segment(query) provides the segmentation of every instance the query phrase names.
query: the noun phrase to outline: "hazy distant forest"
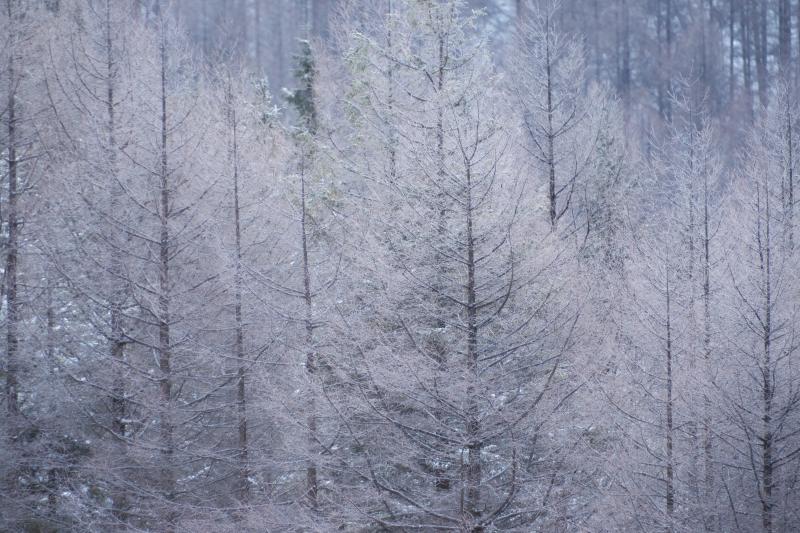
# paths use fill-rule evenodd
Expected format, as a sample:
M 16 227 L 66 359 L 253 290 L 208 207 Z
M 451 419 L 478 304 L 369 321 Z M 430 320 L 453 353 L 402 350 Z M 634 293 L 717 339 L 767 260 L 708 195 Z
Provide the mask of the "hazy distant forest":
M 0 531 L 7 532 L 545 532 L 787 533 L 800 531 L 800 248 L 795 183 L 800 173 L 800 0 L 0 0 L 0 382 Z

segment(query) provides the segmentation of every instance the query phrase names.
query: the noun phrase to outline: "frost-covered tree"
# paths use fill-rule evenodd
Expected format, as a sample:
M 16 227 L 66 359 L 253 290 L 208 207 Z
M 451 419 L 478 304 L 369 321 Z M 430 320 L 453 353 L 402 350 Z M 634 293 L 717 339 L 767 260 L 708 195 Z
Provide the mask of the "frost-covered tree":
M 569 518 L 550 509 L 555 501 L 561 510 L 565 480 L 559 475 L 559 447 L 545 436 L 568 370 L 576 310 L 560 297 L 559 281 L 549 275 L 560 258 L 548 231 L 522 215 L 533 200 L 527 195 L 530 182 L 513 169 L 496 76 L 480 42 L 470 33 L 474 20 L 459 2 L 393 2 L 375 33 L 355 34 L 350 44 L 351 82 L 344 105 L 352 115 L 353 130 L 343 166 L 357 173 L 364 194 L 356 213 L 361 237 L 352 253 L 357 271 L 362 273 L 342 317 L 348 355 L 339 363 L 354 396 L 343 410 L 352 452 L 341 459 L 355 476 L 360 511 L 385 527 L 449 528 L 466 531 L 517 528 L 530 523 L 553 524 Z
M 728 426 L 720 429 L 728 459 L 724 470 L 727 489 L 732 495 L 730 502 L 733 525 L 766 532 L 791 530 L 797 524 L 796 507 L 795 475 L 800 447 L 796 430 L 800 404 L 797 371 L 797 346 L 794 332 L 797 282 L 793 266 L 796 259 L 787 229 L 785 204 L 781 186 L 785 181 L 784 147 L 775 143 L 774 134 L 785 132 L 785 122 L 769 120 L 771 111 L 766 116 L 754 134 L 742 171 L 735 185 L 735 215 L 729 226 L 737 237 L 730 247 L 730 259 L 726 267 L 729 274 L 730 320 L 726 336 L 730 362 L 716 383 L 722 397 Z M 782 116 L 786 109 L 777 109 L 778 116 Z
M 533 180 L 543 182 L 548 206 L 548 220 L 553 227 L 579 202 L 584 178 L 594 143 L 590 111 L 594 106 L 603 107 L 602 91 L 592 91 L 589 98 L 585 92 L 587 81 L 583 52 L 579 40 L 557 29 L 557 4 L 547 3 L 542 8 L 532 8 L 518 26 L 510 66 L 509 76 L 522 131 L 520 143 L 529 156 L 529 172 Z M 571 220 L 570 224 L 585 225 L 582 221 Z

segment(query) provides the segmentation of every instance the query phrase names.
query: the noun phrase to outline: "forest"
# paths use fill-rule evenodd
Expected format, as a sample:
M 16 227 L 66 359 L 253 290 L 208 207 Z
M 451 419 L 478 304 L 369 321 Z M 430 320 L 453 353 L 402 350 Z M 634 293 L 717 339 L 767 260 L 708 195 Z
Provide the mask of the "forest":
M 800 0 L 0 0 L 0 532 L 302 532 L 787 533 L 800 531 L 800 249 L 794 183 L 800 172 Z

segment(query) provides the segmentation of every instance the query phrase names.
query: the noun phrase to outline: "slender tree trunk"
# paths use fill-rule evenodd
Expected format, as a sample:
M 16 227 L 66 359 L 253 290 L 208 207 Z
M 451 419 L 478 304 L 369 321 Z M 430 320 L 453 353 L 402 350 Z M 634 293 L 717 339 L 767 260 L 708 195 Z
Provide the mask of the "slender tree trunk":
M 667 58 L 666 65 L 667 87 L 667 91 L 672 91 L 673 53 L 673 26 L 672 21 L 673 17 L 672 0 L 665 0 L 666 4 L 665 30 L 666 36 L 666 50 Z M 671 122 L 672 118 L 672 101 L 668 96 L 665 103 L 666 107 L 666 119 Z
M 764 274 L 764 304 L 762 377 L 762 419 L 763 427 L 760 441 L 762 446 L 761 483 L 762 524 L 764 533 L 773 533 L 773 454 L 774 438 L 772 426 L 773 372 L 771 354 L 772 320 L 771 254 L 770 219 L 770 191 L 765 177 L 765 198 L 764 241 L 761 256 L 762 263 L 761 267 Z
M 476 521 L 481 515 L 482 457 L 483 444 L 480 434 L 480 416 L 477 398 L 477 388 L 479 379 L 478 370 L 478 335 L 476 289 L 475 256 L 475 240 L 473 236 L 473 212 L 472 185 L 470 163 L 467 161 L 466 170 L 467 197 L 465 210 L 466 214 L 467 276 L 466 294 L 467 298 L 467 363 L 470 382 L 467 390 L 469 407 L 467 429 L 468 466 L 467 471 L 466 510 Z M 471 531 L 475 532 L 482 531 L 481 527 L 476 525 Z
M 305 328 L 307 351 L 305 366 L 309 384 L 308 429 L 309 462 L 306 473 L 306 489 L 307 497 L 312 508 L 316 509 L 317 505 L 318 485 L 318 476 L 316 459 L 318 446 L 317 439 L 317 419 L 315 393 L 313 385 L 316 380 L 317 364 L 314 342 L 313 308 L 308 247 L 307 208 L 305 161 L 307 155 L 304 151 L 302 157 L 300 177 L 301 181 L 301 238 L 303 269 L 303 292 L 305 307 Z
M 668 524 L 667 531 L 672 532 L 672 522 L 674 511 L 675 498 L 674 479 L 674 456 L 673 441 L 674 435 L 673 406 L 673 362 L 672 341 L 670 275 L 668 270 L 666 284 L 666 386 L 667 390 L 666 407 L 667 426 L 666 431 L 666 507 Z M 667 269 L 672 267 L 668 264 Z
M 796 25 L 798 37 L 797 38 L 798 47 L 797 50 L 797 56 L 799 60 L 794 62 L 797 64 L 797 70 L 795 73 L 795 87 L 800 86 L 800 3 L 798 1 L 796 11 Z
M 200 23 L 201 27 L 201 34 L 202 50 L 204 59 L 208 60 L 211 50 L 210 35 L 208 17 L 208 4 L 209 0 L 201 0 L 200 15 L 201 19 Z
M 729 50 L 729 104 L 734 103 L 735 91 L 735 76 L 734 71 L 735 49 L 734 47 L 735 41 L 735 0 L 729 0 Z
M 436 86 L 437 110 L 435 127 L 437 176 L 439 191 L 437 195 L 439 206 L 437 225 L 437 232 L 440 240 L 445 238 L 447 230 L 447 196 L 444 192 L 446 176 L 444 141 L 445 137 L 444 124 L 444 107 L 446 103 L 443 93 L 445 86 L 445 76 L 448 59 L 446 53 L 446 45 L 441 12 L 436 12 L 436 16 L 439 17 Z M 443 331 L 446 325 L 445 315 L 446 299 L 442 293 L 444 284 L 445 273 L 439 270 L 435 282 L 435 295 L 439 315 L 435 320 L 435 326 L 438 331 Z M 438 339 L 434 349 L 440 364 L 444 365 L 447 358 L 446 347 L 443 339 Z M 437 251 L 437 261 L 444 265 L 445 258 L 441 253 Z
M 791 74 L 790 68 L 791 54 L 791 4 L 790 0 L 778 0 L 779 36 L 779 62 L 781 73 L 788 83 Z
M 700 56 L 699 60 L 700 68 L 700 83 L 702 91 L 708 91 L 711 89 L 709 81 L 708 70 L 708 47 L 707 42 L 708 24 L 704 5 L 701 1 L 697 7 L 698 17 L 700 21 L 700 37 L 701 41 L 698 52 Z M 709 104 L 712 108 L 716 105 L 716 100 L 710 97 Z
M 695 304 L 697 300 L 696 271 L 698 263 L 696 254 L 697 250 L 697 213 L 696 196 L 694 178 L 696 174 L 697 158 L 696 141 L 700 120 L 695 108 L 695 95 L 692 94 L 689 110 L 690 120 L 690 128 L 688 136 L 689 151 L 687 160 L 690 178 L 688 184 L 688 279 L 690 304 L 689 311 L 691 338 L 691 348 L 688 360 L 688 373 L 693 376 L 697 372 L 698 347 L 697 343 L 699 334 L 697 317 Z M 693 500 L 698 506 L 702 505 L 698 470 L 700 462 L 700 442 L 697 419 L 693 416 L 687 422 L 686 431 L 691 441 L 690 464 L 688 479 L 688 483 Z
M 55 328 L 55 307 L 53 295 L 53 276 L 52 268 L 48 265 L 45 276 L 46 280 L 46 333 L 45 352 L 48 366 L 52 365 L 55 360 L 56 349 Z M 47 472 L 48 512 L 52 519 L 57 519 L 58 503 L 58 463 L 57 459 L 51 459 L 51 465 L 47 468 Z
M 240 0 L 239 4 L 235 9 L 236 23 L 239 41 L 240 57 L 248 64 L 250 58 L 249 25 L 250 21 L 248 5 L 250 1 L 246 0 Z
M 263 56 L 262 31 L 261 27 L 262 21 L 262 0 L 254 0 L 254 22 L 255 26 L 254 31 L 255 61 L 256 73 L 262 74 L 264 68 L 263 61 Z
M 175 499 L 174 434 L 171 358 L 172 354 L 171 333 L 170 232 L 169 224 L 171 215 L 168 157 L 169 151 L 168 142 L 169 126 L 168 122 L 167 81 L 167 50 L 166 23 L 163 15 L 159 9 L 160 53 L 160 102 L 161 106 L 160 127 L 160 195 L 159 216 L 160 220 L 158 321 L 159 325 L 158 360 L 160 373 L 161 431 L 161 453 L 163 457 L 163 465 L 161 475 L 163 494 L 168 506 L 172 506 Z M 172 508 L 167 510 L 165 528 L 169 532 L 174 530 L 176 514 Z
M 545 53 L 546 78 L 547 118 L 548 129 L 547 132 L 547 153 L 549 204 L 549 214 L 551 227 L 555 228 L 557 221 L 556 164 L 554 151 L 555 135 L 553 124 L 553 117 L 554 113 L 553 102 L 553 89 L 551 51 L 551 39 L 550 14 L 548 12 L 546 22 Z
M 752 119 L 753 113 L 752 72 L 752 54 L 750 13 L 752 10 L 750 4 L 750 0 L 740 0 L 740 26 L 742 49 L 743 73 L 743 79 L 748 116 Z
M 124 332 L 122 322 L 121 301 L 124 294 L 120 287 L 122 277 L 122 264 L 119 252 L 121 248 L 116 238 L 116 230 L 112 227 L 112 245 L 109 261 L 112 288 L 110 315 L 111 337 L 111 353 L 112 361 L 115 365 L 111 399 L 112 411 L 112 429 L 117 436 L 124 439 L 126 430 L 125 418 L 127 410 L 125 396 L 125 387 L 122 363 L 124 356 Z M 117 104 L 115 90 L 115 69 L 113 31 L 111 20 L 112 0 L 106 0 L 105 13 L 106 85 L 106 97 L 107 159 L 109 167 L 110 211 L 112 215 L 118 213 L 121 193 L 117 167 L 117 153 L 115 108 Z
M 703 172 L 703 193 L 704 197 L 703 216 L 703 284 L 704 330 L 703 344 L 705 381 L 703 385 L 703 437 L 705 488 L 704 526 L 706 531 L 713 531 L 716 523 L 716 510 L 713 499 L 715 494 L 711 410 L 711 399 L 709 395 L 709 389 L 711 377 L 711 297 L 710 274 L 711 260 L 710 255 L 709 200 L 708 179 L 707 172 Z M 708 508 L 714 506 L 713 510 Z
M 631 84 L 631 47 L 630 24 L 630 13 L 628 0 L 622 0 L 622 6 L 623 27 L 622 36 L 622 97 L 625 102 L 630 102 Z
M 751 5 L 751 27 L 754 29 L 753 36 L 755 43 L 756 75 L 757 73 L 759 102 L 762 106 L 766 106 L 767 102 L 767 93 L 768 89 L 767 70 L 766 9 L 765 2 L 756 2 Z
M 787 81 L 783 81 L 786 85 L 786 135 L 786 148 L 787 152 L 786 159 L 786 216 L 787 221 L 786 227 L 789 250 L 793 252 L 794 228 L 794 174 L 795 176 L 794 159 L 795 145 L 793 136 L 794 132 L 794 121 L 793 104 L 794 100 L 792 91 L 790 90 L 791 84 Z
M 8 102 L 7 117 L 8 131 L 7 148 L 8 184 L 7 229 L 5 287 L 7 312 L 6 321 L 7 330 L 5 395 L 7 411 L 13 422 L 19 413 L 18 368 L 18 348 L 19 344 L 18 331 L 20 319 L 20 304 L 18 298 L 18 287 L 17 272 L 19 239 L 18 206 L 17 113 L 16 95 L 18 79 L 15 65 L 16 35 L 13 29 L 15 14 L 12 10 L 12 0 L 6 0 L 8 20 L 12 23 L 9 47 L 8 74 Z
M 387 63 L 387 107 L 389 118 L 389 163 L 390 183 L 394 183 L 396 178 L 397 168 L 397 132 L 394 125 L 395 83 L 394 76 L 395 72 L 394 57 L 393 30 L 390 24 L 387 29 L 387 50 L 390 57 Z M 390 18 L 393 14 L 393 0 L 388 0 L 387 14 Z
M 286 78 L 284 59 L 284 47 L 283 14 L 284 9 L 282 0 L 273 0 L 272 4 L 273 32 L 275 41 L 275 51 L 274 55 L 275 61 L 274 68 L 275 76 L 273 76 L 272 85 L 273 92 L 277 94 L 281 91 Z
M 657 53 L 659 65 L 659 70 L 657 84 L 657 104 L 660 117 L 665 118 L 665 101 L 667 92 L 665 89 L 665 56 L 663 40 L 664 18 L 662 11 L 662 0 L 657 0 L 655 12 L 656 22 L 656 31 Z
M 247 368 L 245 359 L 244 338 L 244 325 L 242 313 L 242 297 L 243 291 L 242 268 L 241 224 L 239 194 L 239 176 L 238 127 L 236 110 L 233 104 L 233 97 L 230 76 L 228 82 L 229 117 L 231 130 L 231 151 L 230 156 L 233 172 L 234 226 L 235 242 L 234 303 L 235 335 L 235 351 L 237 363 L 237 378 L 236 397 L 238 428 L 239 474 L 239 497 L 246 502 L 249 498 L 248 426 L 246 395 L 246 388 Z

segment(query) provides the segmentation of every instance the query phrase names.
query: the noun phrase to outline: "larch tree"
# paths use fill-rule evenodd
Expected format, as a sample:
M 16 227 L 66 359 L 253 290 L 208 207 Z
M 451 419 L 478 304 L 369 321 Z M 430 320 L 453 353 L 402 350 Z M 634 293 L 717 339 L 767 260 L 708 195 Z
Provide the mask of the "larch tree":
M 593 128 L 589 121 L 589 110 L 595 105 L 602 106 L 602 102 L 589 101 L 584 91 L 587 82 L 583 52 L 577 40 L 558 29 L 556 4 L 547 2 L 542 8 L 530 8 L 530 12 L 517 27 L 510 67 L 511 90 L 516 101 L 522 133 L 521 145 L 530 156 L 529 171 L 537 180 L 543 179 L 548 208 L 548 219 L 553 229 L 579 200 L 579 193 L 594 143 L 591 137 Z M 603 93 L 596 91 L 590 94 L 601 98 Z
M 796 519 L 794 515 L 796 507 L 795 475 L 800 447 L 797 432 L 800 398 L 796 365 L 798 348 L 794 329 L 796 306 L 793 302 L 797 284 L 793 266 L 796 256 L 788 236 L 781 185 L 785 179 L 784 146 L 775 142 L 784 132 L 785 124 L 782 120 L 772 121 L 768 110 L 754 135 L 740 175 L 735 185 L 735 220 L 730 225 L 732 231 L 744 238 L 730 246 L 731 254 L 727 265 L 731 313 L 726 341 L 733 359 L 726 372 L 721 374 L 717 386 L 723 398 L 728 425 L 722 432 L 726 453 L 742 473 L 734 473 L 726 467 L 728 491 L 733 494 L 730 503 L 734 519 L 743 527 L 766 532 L 789 530 Z M 772 111 L 782 117 L 785 109 Z M 754 511 L 742 513 L 743 505 Z
M 569 518 L 550 509 L 560 486 L 558 446 L 546 436 L 553 413 L 564 405 L 555 399 L 564 388 L 577 313 L 561 296 L 559 279 L 551 277 L 553 265 L 559 263 L 558 244 L 549 240 L 549 230 L 520 216 L 534 200 L 529 195 L 530 182 L 514 171 L 507 153 L 511 145 L 498 98 L 499 85 L 480 41 L 471 34 L 475 17 L 465 13 L 463 2 L 393 2 L 374 33 L 356 35 L 352 45 L 350 89 L 344 103 L 352 120 L 354 145 L 345 152 L 344 167 L 356 173 L 363 197 L 353 216 L 360 236 L 352 260 L 363 278 L 355 284 L 357 306 L 343 307 L 341 323 L 350 355 L 338 364 L 354 397 L 341 412 L 355 453 L 342 459 L 355 477 L 354 486 L 362 494 L 359 509 L 382 527 L 449 529 L 478 532 L 493 528 L 510 529 L 534 523 L 556 524 Z M 385 40 L 391 26 L 392 42 Z

